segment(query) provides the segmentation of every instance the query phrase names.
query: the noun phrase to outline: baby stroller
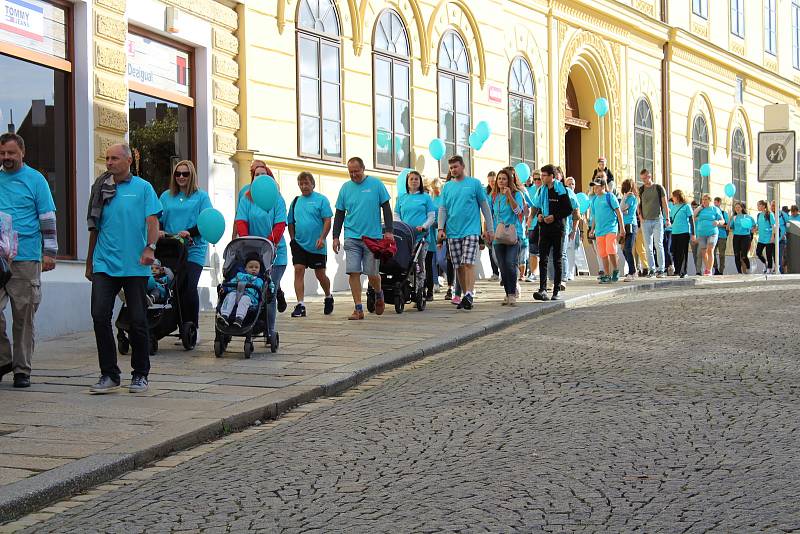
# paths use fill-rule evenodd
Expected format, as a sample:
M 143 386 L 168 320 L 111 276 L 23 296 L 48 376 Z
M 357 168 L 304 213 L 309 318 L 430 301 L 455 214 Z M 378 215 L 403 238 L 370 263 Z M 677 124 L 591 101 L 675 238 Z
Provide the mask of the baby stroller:
M 401 221 L 395 221 L 393 225 L 393 233 L 398 252 L 390 259 L 380 262 L 381 287 L 384 293 L 384 300 L 389 303 L 394 302 L 396 314 L 401 314 L 404 310 L 405 304 L 413 302 L 418 311 L 423 311 L 426 306 L 425 291 L 424 284 L 418 288 L 415 274 L 416 264 L 421 252 L 423 240 L 415 244 L 415 229 Z M 374 312 L 376 296 L 373 287 L 367 287 L 367 308 L 370 313 Z
M 236 290 L 238 284 L 229 282 L 238 272 L 243 271 L 247 257 L 256 254 L 261 258 L 262 270 L 258 275 L 264 282 L 258 305 L 247 313 L 241 327 L 231 324 L 227 326 L 216 320 L 215 327 L 214 354 L 221 358 L 233 336 L 244 337 L 244 358 L 249 359 L 254 350 L 253 338 L 263 335 L 265 346 L 269 346 L 272 353 L 276 352 L 279 346 L 279 333 L 269 331 L 268 315 L 271 311 L 268 305 L 277 295 L 270 278 L 270 274 L 276 251 L 272 242 L 265 238 L 252 236 L 233 239 L 226 247 L 223 254 L 223 277 L 225 281 L 218 288 L 218 298 L 217 312 L 219 312 L 226 290 Z M 255 287 L 248 284 L 249 289 Z
M 158 349 L 158 340 L 171 335 L 177 330 L 175 336 L 180 339 L 185 350 L 191 350 L 195 347 L 197 340 L 197 325 L 190 321 L 184 321 L 180 304 L 179 289 L 182 285 L 185 277 L 188 252 L 184 240 L 173 235 L 166 235 L 158 240 L 155 255 L 167 272 L 172 272 L 171 280 L 166 287 L 166 299 L 162 302 L 153 302 L 148 306 L 147 315 L 149 328 L 150 354 L 156 354 Z M 122 354 L 128 354 L 130 347 L 130 327 L 129 312 L 124 301 L 115 324 L 118 330 L 117 337 L 117 343 L 118 351 Z

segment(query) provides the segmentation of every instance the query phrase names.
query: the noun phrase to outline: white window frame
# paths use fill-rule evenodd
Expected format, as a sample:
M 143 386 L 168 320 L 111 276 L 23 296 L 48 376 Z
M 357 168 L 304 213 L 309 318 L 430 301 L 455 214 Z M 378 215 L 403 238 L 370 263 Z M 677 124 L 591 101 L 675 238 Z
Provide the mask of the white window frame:
M 764 0 L 764 51 L 773 56 L 777 56 L 777 0 Z

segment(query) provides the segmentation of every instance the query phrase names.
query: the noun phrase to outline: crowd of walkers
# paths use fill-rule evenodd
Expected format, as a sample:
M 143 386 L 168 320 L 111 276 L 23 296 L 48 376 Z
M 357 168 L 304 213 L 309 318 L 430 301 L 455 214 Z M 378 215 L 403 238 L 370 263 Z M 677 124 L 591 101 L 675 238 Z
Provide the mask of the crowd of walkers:
M 524 282 L 539 282 L 531 298 L 539 301 L 558 300 L 576 274 L 576 258 L 586 242 L 596 251 L 601 285 L 644 277 L 687 276 L 691 250 L 698 275 L 724 274 L 728 233 L 732 234 L 736 271 L 751 272 L 749 254 L 754 236 L 757 240 L 756 255 L 768 273 L 783 267 L 783 261 L 773 266 L 776 237 L 785 251 L 787 223 L 800 220 L 797 206 L 781 211 L 759 200 L 757 217 L 751 216 L 742 202 L 735 202 L 731 214 L 723 209 L 721 199 L 703 195 L 698 205 L 678 189 L 669 193 L 643 168 L 639 184 L 629 177 L 618 186 L 604 158 L 599 159 L 586 196 L 575 192 L 576 181 L 556 165 L 544 165 L 522 183 L 515 167 L 507 166 L 488 174 L 487 184 L 466 174 L 464 160 L 458 155 L 449 158 L 447 178 L 426 180 L 416 171 L 408 172 L 392 208 L 390 195 L 382 180 L 367 175 L 362 158 L 354 157 L 346 163 L 350 179 L 340 189 L 334 207 L 316 188 L 315 176 L 305 171 L 298 175 L 296 193 L 280 192 L 270 210 L 262 209 L 252 196 L 252 183 L 261 176 L 275 178 L 264 161 L 253 161 L 250 170 L 251 182 L 239 192 L 233 237 L 257 236 L 273 243 L 275 253 L 267 279 L 277 298 L 270 299 L 267 332 L 275 332 L 276 317 L 288 307 L 279 283 L 292 260 L 296 303 L 290 317 L 305 318 L 305 272 L 311 269 L 324 294 L 323 314 L 330 315 L 334 309 L 331 282 L 327 275 L 327 238 L 332 234 L 332 251 L 343 256 L 354 306 L 348 320 L 364 320 L 362 274 L 368 278 L 368 298 L 376 315 L 385 313 L 386 299 L 381 276 L 381 258 L 395 250 L 395 220 L 411 227 L 416 255 L 411 275 L 424 300 L 431 301 L 439 290 L 459 309 L 473 310 L 481 251 L 488 248 L 493 277 L 505 290 L 504 306 L 516 306 Z M 176 163 L 168 189 L 158 196 L 149 182 L 131 173 L 132 153 L 127 144 L 115 144 L 106 149 L 106 172 L 94 180 L 86 216 L 90 235 L 85 274 L 92 285 L 91 306 L 101 377 L 90 391 L 103 394 L 121 387 L 112 322 L 116 296 L 123 292 L 128 315 L 132 368 L 131 393 L 147 392 L 151 350 L 147 312 L 173 278 L 155 257 L 158 242 L 167 234 L 187 242 L 187 271 L 180 278 L 179 305 L 187 322 L 199 323 L 198 283 L 209 247 L 197 224 L 201 213 L 212 206 L 208 194 L 199 188 L 197 173 L 190 160 Z M 24 163 L 25 141 L 16 134 L 0 135 L 0 211 L 10 214 L 20 239 L 15 260 L 0 267 L 11 278 L 0 287 L 0 311 L 12 302 L 14 348 L 5 334 L 5 319 L 0 312 L 0 379 L 13 370 L 15 387 L 29 387 L 33 346 L 33 320 L 40 298 L 40 273 L 54 268 L 57 248 L 54 202 L 44 177 Z M 218 321 L 240 323 L 259 299 L 264 266 L 259 257 L 247 257 L 232 279 L 248 288 L 235 299 L 221 290 Z

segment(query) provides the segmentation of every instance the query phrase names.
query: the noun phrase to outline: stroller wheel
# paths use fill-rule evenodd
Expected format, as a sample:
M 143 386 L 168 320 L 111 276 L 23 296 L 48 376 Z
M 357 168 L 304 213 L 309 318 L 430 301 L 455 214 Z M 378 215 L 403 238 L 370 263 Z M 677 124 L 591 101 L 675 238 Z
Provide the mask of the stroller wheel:
M 427 302 L 425 296 L 425 290 L 421 290 L 417 292 L 416 299 L 416 307 L 418 311 L 424 311 L 426 307 Z
M 404 308 L 405 304 L 405 300 L 402 294 L 403 293 L 396 293 L 395 296 L 395 310 L 397 314 L 399 314 L 403 313 Z
M 223 357 L 222 356 L 225 351 L 225 346 L 222 340 L 218 338 L 214 340 L 214 353 L 217 358 Z
M 119 331 L 117 337 L 117 347 L 120 354 L 125 355 L 129 354 L 130 347 L 130 343 L 127 337 L 123 331 Z
M 254 350 L 254 346 L 252 342 L 248 340 L 249 341 L 245 341 L 244 346 L 244 355 L 245 359 L 250 359 L 252 354 Z
M 370 286 L 367 290 L 367 309 L 369 313 L 374 313 L 375 309 L 375 302 L 376 300 L 374 291 Z
M 155 355 L 158 351 L 158 340 L 153 336 L 151 336 L 150 339 L 150 348 L 149 346 L 150 355 Z
M 270 341 L 270 349 L 271 353 L 275 353 L 279 347 L 279 333 L 276 332 L 271 336 Z
M 197 330 L 193 322 L 185 322 L 181 329 L 181 339 L 184 349 L 188 351 L 194 349 L 196 344 L 197 336 Z

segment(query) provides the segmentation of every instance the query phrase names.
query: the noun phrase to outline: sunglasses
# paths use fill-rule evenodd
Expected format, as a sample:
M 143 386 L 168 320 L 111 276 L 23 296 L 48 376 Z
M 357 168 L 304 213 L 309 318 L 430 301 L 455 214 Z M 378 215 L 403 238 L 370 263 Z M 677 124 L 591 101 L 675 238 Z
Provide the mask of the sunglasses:
M 175 171 L 174 173 L 174 177 L 187 177 L 187 178 L 191 176 L 191 172 L 188 171 L 184 172 L 179 171 Z

